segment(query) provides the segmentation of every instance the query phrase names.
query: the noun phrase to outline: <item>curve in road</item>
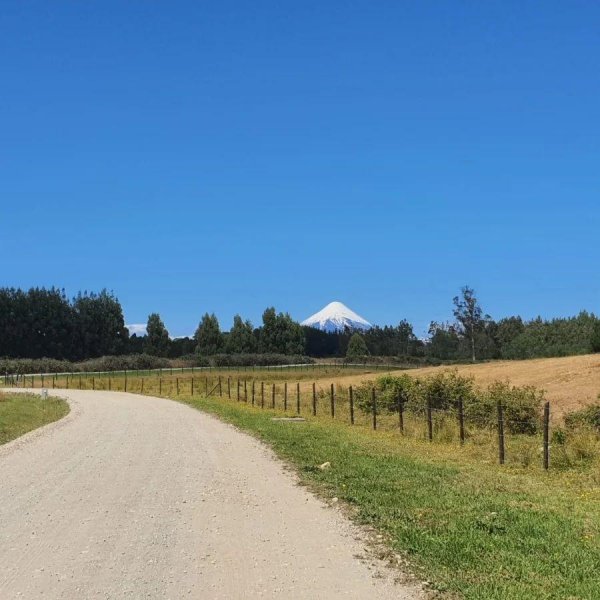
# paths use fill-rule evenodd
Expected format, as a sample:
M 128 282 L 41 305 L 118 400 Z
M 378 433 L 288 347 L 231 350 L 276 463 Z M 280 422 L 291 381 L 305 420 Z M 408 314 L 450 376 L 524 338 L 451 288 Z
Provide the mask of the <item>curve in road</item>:
M 167 400 L 122 393 L 65 390 L 55 393 L 68 399 L 72 411 L 66 418 L 0 447 L 0 598 L 206 598 L 215 599 L 256 598 L 316 599 L 357 598 L 420 598 L 421 594 L 417 585 L 395 584 L 389 571 L 375 562 L 356 559 L 366 551 L 357 529 L 302 488 L 263 444 L 216 419 L 184 405 Z

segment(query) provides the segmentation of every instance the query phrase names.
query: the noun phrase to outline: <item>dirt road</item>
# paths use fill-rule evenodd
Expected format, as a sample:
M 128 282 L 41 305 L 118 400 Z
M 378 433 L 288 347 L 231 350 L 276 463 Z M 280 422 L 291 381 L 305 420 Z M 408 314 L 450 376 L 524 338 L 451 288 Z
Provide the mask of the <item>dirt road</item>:
M 416 586 L 393 583 L 389 571 L 373 560 L 359 560 L 355 555 L 365 555 L 365 545 L 356 539 L 359 532 L 334 510 L 327 507 L 304 490 L 261 443 L 190 407 L 170 401 L 121 393 L 77 391 L 57 392 L 70 401 L 71 413 L 62 420 L 0 447 L 0 598 L 48 598 L 75 599 L 150 598 L 163 599 L 310 598 L 400 599 L 421 597 Z

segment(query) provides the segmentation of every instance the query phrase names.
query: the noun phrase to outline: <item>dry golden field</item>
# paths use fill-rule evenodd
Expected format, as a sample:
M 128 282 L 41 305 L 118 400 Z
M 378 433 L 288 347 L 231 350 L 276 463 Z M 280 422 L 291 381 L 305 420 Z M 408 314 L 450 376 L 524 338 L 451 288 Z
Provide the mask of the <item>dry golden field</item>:
M 494 381 L 508 381 L 515 385 L 533 385 L 546 391 L 546 397 L 551 403 L 554 418 L 559 418 L 565 413 L 582 407 L 595 401 L 600 393 L 600 354 L 591 355 L 512 361 L 497 361 L 472 365 L 460 365 L 453 367 L 430 367 L 401 371 L 391 371 L 392 374 L 407 373 L 414 376 L 426 376 L 445 370 L 457 369 L 461 374 L 473 376 L 478 385 L 485 386 Z M 381 374 L 380 372 L 370 374 L 358 375 L 337 378 L 336 381 L 349 385 L 358 383 L 367 379 L 372 379 Z

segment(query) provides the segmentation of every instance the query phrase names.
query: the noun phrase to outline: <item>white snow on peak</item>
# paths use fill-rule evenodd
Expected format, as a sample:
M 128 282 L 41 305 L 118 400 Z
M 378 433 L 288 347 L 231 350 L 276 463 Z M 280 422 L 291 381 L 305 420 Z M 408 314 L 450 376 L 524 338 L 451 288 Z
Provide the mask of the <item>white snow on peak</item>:
M 302 322 L 301 325 L 313 327 L 325 331 L 342 331 L 347 327 L 351 329 L 359 329 L 364 330 L 369 329 L 373 326 L 367 321 L 339 301 L 335 301 L 330 303 L 318 312 Z

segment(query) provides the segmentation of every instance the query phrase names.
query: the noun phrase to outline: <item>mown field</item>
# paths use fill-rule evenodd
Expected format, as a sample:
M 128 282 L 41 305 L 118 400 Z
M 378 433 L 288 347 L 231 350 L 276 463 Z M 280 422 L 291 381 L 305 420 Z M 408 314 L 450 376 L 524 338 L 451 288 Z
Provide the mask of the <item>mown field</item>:
M 48 398 L 43 400 L 40 396 L 20 393 L 16 394 L 0 393 L 0 445 L 8 442 L 32 430 L 62 418 L 69 412 L 69 407 L 66 401 L 58 398 Z

